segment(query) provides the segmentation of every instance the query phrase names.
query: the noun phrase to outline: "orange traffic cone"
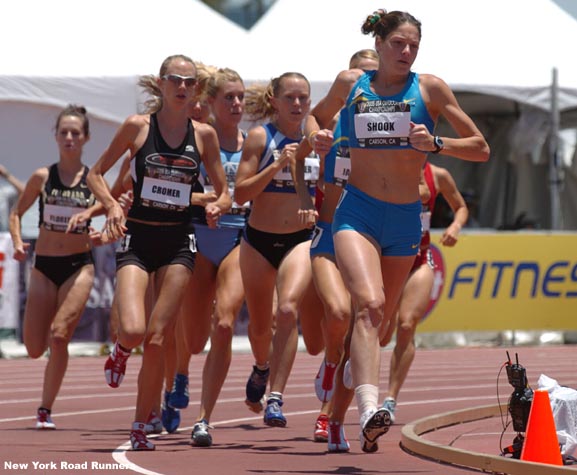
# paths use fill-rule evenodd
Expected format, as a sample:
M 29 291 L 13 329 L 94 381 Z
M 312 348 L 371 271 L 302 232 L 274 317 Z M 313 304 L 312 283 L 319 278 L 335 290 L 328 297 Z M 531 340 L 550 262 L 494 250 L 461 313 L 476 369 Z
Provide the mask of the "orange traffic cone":
M 534 394 L 527 425 L 526 433 L 521 455 L 521 460 L 556 465 L 563 465 L 563 463 L 557 436 L 555 423 L 547 390 L 536 390 Z

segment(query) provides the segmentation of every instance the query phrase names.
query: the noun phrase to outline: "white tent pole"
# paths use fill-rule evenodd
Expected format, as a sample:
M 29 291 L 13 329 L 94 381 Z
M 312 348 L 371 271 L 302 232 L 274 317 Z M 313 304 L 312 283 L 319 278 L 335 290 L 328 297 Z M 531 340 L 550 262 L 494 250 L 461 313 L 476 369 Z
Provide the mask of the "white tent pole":
M 558 98 L 559 94 L 558 77 L 558 73 L 557 68 L 553 68 L 552 73 L 551 98 L 551 132 L 549 145 L 549 175 L 550 191 L 551 213 L 551 229 L 556 230 L 561 229 L 560 185 L 561 184 L 559 168 L 559 134 L 560 116 Z

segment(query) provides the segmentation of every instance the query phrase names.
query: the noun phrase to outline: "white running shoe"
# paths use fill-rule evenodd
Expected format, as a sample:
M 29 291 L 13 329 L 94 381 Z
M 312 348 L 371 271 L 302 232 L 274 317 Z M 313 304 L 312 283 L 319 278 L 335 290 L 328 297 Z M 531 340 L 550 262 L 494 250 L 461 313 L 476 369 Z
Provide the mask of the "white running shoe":
M 331 399 L 334 392 L 337 364 L 327 363 L 326 359 L 323 359 L 317 375 L 315 379 L 315 392 L 320 402 L 326 403 Z
M 378 449 L 377 439 L 381 436 L 388 432 L 391 422 L 390 414 L 388 410 L 384 408 L 380 408 L 376 410 L 372 409 L 367 411 L 361 416 L 361 425 L 360 440 L 362 450 L 367 453 L 372 453 L 377 451 Z
M 37 413 L 36 429 L 43 430 L 53 430 L 56 428 L 54 423 L 51 418 L 51 414 L 50 410 L 43 408 L 38 408 Z
M 343 385 L 344 385 L 346 389 L 352 390 L 354 389 L 354 385 L 351 370 L 350 360 L 348 359 L 345 363 L 343 370 Z

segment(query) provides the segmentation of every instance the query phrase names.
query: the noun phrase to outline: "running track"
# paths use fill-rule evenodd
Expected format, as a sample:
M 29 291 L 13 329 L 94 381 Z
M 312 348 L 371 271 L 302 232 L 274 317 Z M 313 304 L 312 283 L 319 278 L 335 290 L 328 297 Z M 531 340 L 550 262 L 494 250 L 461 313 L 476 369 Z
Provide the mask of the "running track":
M 459 409 L 496 404 L 498 391 L 502 402 L 507 400 L 512 391 L 503 372 L 498 380 L 499 369 L 506 359 L 505 350 L 519 354 L 520 363 L 526 367 L 530 385 L 535 389 L 541 372 L 568 386 L 577 387 L 575 360 L 577 347 L 565 346 L 418 350 L 416 359 L 399 401 L 396 424 L 380 441 L 377 454 L 362 454 L 358 441 L 358 418 L 356 407 L 350 410 L 345 424 L 352 451 L 346 454 L 327 454 L 326 445 L 312 442 L 312 433 L 319 406 L 312 383 L 321 359 L 299 352 L 285 395 L 285 412 L 289 425 L 284 429 L 264 427 L 261 417 L 248 411 L 244 404 L 244 387 L 253 359 L 247 353 L 235 353 L 230 372 L 212 419 L 214 445 L 210 448 L 190 447 L 190 431 L 197 413 L 200 394 L 200 376 L 205 355 L 194 356 L 191 362 L 191 405 L 182 414 L 181 431 L 175 434 L 163 434 L 156 438 L 157 451 L 144 453 L 127 452 L 127 437 L 134 410 L 136 379 L 141 357 L 131 356 L 126 377 L 121 387 L 115 390 L 106 387 L 103 374 L 104 357 L 76 357 L 71 359 L 60 395 L 53 410 L 57 431 L 36 431 L 34 414 L 40 399 L 42 375 L 46 360 L 0 360 L 0 472 L 22 474 L 99 473 L 182 474 L 187 473 L 212 474 L 417 474 L 422 475 L 479 473 L 470 469 L 445 465 L 408 454 L 399 447 L 401 426 L 423 417 Z M 495 455 L 500 453 L 501 420 L 492 419 L 488 422 L 462 425 L 431 435 L 431 439 L 465 449 Z M 385 388 L 390 349 L 382 352 L 383 365 L 381 391 Z M 130 464 L 130 469 L 91 468 L 93 462 L 104 464 Z M 89 468 L 62 469 L 61 461 L 73 464 L 87 464 Z M 515 435 L 510 428 L 503 437 L 503 445 L 508 445 Z M 34 469 L 33 461 L 45 464 L 43 469 Z M 27 468 L 18 468 L 17 464 L 28 464 Z

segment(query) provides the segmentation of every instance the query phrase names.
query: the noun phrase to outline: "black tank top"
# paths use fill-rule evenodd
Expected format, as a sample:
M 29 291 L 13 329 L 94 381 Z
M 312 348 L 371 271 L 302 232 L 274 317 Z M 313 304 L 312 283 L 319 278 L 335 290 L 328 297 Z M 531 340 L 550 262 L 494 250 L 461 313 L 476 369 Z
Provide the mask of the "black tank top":
M 80 180 L 74 187 L 67 187 L 61 182 L 56 163 L 49 167 L 49 174 L 48 179 L 44 186 L 39 202 L 39 226 L 43 226 L 45 229 L 58 232 L 65 232 L 71 216 L 80 212 L 88 208 L 94 204 L 95 198 L 87 185 L 86 178 L 89 168 L 85 166 Z M 87 232 L 90 222 L 89 220 L 78 227 L 71 232 L 78 234 Z
M 134 198 L 128 217 L 144 221 L 171 222 L 186 223 L 190 218 L 190 201 L 192 192 L 199 175 L 201 158 L 197 146 L 192 122 L 188 121 L 188 130 L 182 143 L 175 149 L 171 148 L 162 138 L 158 125 L 156 114 L 151 114 L 149 130 L 146 141 L 131 160 L 131 174 L 133 182 Z

